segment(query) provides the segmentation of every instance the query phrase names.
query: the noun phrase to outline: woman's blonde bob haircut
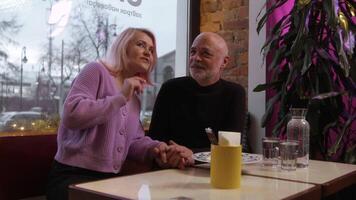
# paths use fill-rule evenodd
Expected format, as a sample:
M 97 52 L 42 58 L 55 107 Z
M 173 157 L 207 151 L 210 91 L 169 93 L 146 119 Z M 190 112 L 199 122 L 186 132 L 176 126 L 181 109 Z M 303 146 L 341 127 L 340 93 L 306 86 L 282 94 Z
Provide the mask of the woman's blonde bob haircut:
M 120 75 L 123 70 L 127 69 L 128 58 L 127 51 L 129 47 L 129 45 L 132 39 L 137 32 L 141 32 L 144 33 L 150 37 L 153 43 L 153 61 L 149 67 L 148 74 L 147 72 L 145 79 L 149 82 L 147 83 L 151 83 L 150 76 L 149 76 L 153 69 L 156 64 L 157 60 L 156 41 L 155 37 L 153 33 L 147 29 L 141 28 L 127 28 L 121 33 L 117 37 L 112 44 L 109 50 L 106 55 L 102 60 L 104 64 L 107 68 L 108 67 L 111 73 L 116 76 Z

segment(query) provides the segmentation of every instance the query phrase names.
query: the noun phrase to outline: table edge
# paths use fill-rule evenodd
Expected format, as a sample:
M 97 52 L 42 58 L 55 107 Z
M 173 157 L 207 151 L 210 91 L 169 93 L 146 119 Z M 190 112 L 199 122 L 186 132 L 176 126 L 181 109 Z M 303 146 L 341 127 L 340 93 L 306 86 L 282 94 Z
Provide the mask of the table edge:
M 323 197 L 326 197 L 330 195 L 338 192 L 345 188 L 346 188 L 353 185 L 354 184 L 356 184 L 356 171 L 353 171 L 349 173 L 339 177 L 331 181 L 327 182 L 324 184 L 322 184 L 323 188 L 322 187 L 323 193 Z
M 116 196 L 105 193 L 79 187 L 78 187 L 74 184 L 71 185 L 70 184 L 68 190 L 69 200 L 79 199 L 92 200 L 131 200 L 131 199 L 124 197 Z
M 322 192 L 321 185 L 316 185 L 312 184 L 314 185 L 313 187 L 306 190 L 290 196 L 286 198 L 283 199 L 287 200 L 312 200 L 321 199 L 322 195 Z

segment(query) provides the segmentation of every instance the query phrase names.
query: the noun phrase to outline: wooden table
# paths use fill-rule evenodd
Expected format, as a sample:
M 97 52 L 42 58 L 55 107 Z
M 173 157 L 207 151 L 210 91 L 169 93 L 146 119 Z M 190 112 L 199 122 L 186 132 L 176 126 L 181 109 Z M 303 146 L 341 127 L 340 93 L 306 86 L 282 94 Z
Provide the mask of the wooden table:
M 319 185 L 322 187 L 322 196 L 325 197 L 335 193 L 343 189 L 352 185 L 356 184 L 356 165 L 332 162 L 309 160 L 309 168 L 299 168 L 295 171 L 284 171 L 280 169 L 274 169 L 267 167 L 263 167 L 260 163 L 248 165 L 244 165 L 242 172 L 244 174 L 263 177 L 273 178 L 282 180 L 286 180 L 305 183 L 309 183 Z
M 211 187 L 209 169 L 190 168 L 185 170 L 179 170 L 171 169 L 114 178 L 93 182 L 71 185 L 69 193 L 71 200 L 118 199 L 183 199 L 187 200 L 192 199 L 202 199 L 206 200 L 211 199 L 262 199 L 266 200 L 273 199 L 321 199 L 321 188 L 316 185 L 305 183 L 294 182 L 247 175 L 242 176 L 241 188 L 237 189 L 216 189 Z

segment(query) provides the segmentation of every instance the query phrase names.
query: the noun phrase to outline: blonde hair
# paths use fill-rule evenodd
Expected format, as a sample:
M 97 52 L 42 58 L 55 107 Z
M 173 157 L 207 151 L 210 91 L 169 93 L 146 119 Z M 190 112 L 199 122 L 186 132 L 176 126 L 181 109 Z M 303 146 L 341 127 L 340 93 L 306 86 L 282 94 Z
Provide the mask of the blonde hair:
M 151 71 L 152 72 L 154 67 L 156 64 L 157 60 L 156 41 L 155 37 L 153 33 L 147 29 L 141 28 L 128 28 L 122 32 L 115 40 L 112 44 L 109 50 L 106 55 L 102 60 L 104 64 L 114 76 L 118 76 L 123 70 L 127 68 L 128 59 L 127 52 L 128 47 L 130 42 L 134 36 L 137 32 L 141 32 L 144 33 L 150 37 L 153 43 L 153 61 L 149 67 L 148 73 L 146 74 L 144 78 L 149 82 L 147 83 L 151 83 L 150 76 L 149 76 Z

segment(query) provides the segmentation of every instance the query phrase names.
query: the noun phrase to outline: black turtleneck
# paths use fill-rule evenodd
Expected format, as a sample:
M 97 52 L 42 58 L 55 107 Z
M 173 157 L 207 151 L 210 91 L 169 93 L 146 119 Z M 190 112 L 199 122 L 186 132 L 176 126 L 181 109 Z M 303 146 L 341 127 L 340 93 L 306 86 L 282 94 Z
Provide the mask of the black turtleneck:
M 244 88 L 238 84 L 226 81 L 222 79 L 212 85 L 204 87 L 200 86 L 195 80 L 190 77 L 183 77 L 170 80 L 163 84 L 157 97 L 154 108 L 149 131 L 149 136 L 155 139 L 163 141 L 173 140 L 179 144 L 195 149 L 198 148 L 210 148 L 210 144 L 205 132 L 205 127 L 211 127 L 216 133 L 220 130 L 227 131 L 235 131 L 242 132 L 244 124 L 246 109 L 246 97 Z

